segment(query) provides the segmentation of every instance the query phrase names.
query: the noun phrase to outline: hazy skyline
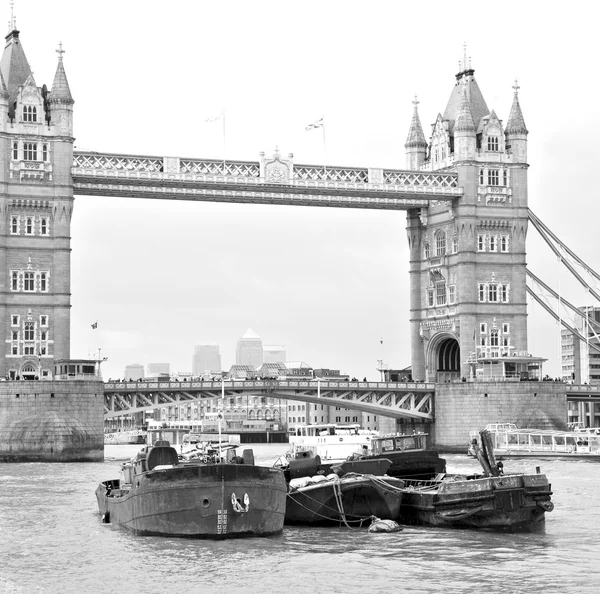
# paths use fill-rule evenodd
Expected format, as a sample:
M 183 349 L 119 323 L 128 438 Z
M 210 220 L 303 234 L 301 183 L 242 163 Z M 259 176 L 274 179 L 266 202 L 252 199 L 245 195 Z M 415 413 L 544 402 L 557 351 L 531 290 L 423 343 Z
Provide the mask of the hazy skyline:
M 551 4 L 505 2 L 501 6 L 474 2 L 412 4 L 403 2 L 204 2 L 104 1 L 91 18 L 90 5 L 73 0 L 27 3 L 16 1 L 15 12 L 20 38 L 38 86 L 51 85 L 56 67 L 58 42 L 63 43 L 65 69 L 74 100 L 75 145 L 78 149 L 130 154 L 223 158 L 222 125 L 204 121 L 226 109 L 226 158 L 257 161 L 259 151 L 294 153 L 294 163 L 324 163 L 321 131 L 305 132 L 305 126 L 325 115 L 328 164 L 405 168 L 404 146 L 416 93 L 425 134 L 448 101 L 465 44 L 487 105 L 506 123 L 517 77 L 520 103 L 529 132 L 529 207 L 592 267 L 597 249 L 594 167 L 598 158 L 598 142 L 592 132 L 596 116 L 597 78 L 591 74 L 591 57 L 597 53 L 591 19 L 581 19 L 577 1 L 561 12 Z M 194 344 L 220 344 L 224 369 L 234 363 L 236 342 L 248 326 L 254 329 L 266 344 L 286 344 L 289 358 L 375 380 L 379 358 L 395 368 L 410 365 L 408 253 L 404 212 L 306 208 L 87 197 L 76 197 L 72 226 L 72 295 L 71 356 L 83 357 L 102 349 L 104 377 L 121 377 L 126 364 L 169 360 L 173 372 L 189 370 Z M 528 267 L 579 306 L 588 300 L 560 270 L 556 259 L 532 230 L 528 238 Z M 529 351 L 550 359 L 546 372 L 559 375 L 559 327 L 539 306 L 530 304 Z M 11 13 L 5 2 L 5 22 Z

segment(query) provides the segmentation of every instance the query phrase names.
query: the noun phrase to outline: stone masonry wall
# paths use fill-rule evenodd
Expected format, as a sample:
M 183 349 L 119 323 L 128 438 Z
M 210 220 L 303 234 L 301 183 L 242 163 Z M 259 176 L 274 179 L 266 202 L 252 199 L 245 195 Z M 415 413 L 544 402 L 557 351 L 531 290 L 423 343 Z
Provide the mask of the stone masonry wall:
M 12 381 L 0 382 L 0 462 L 42 461 L 47 462 L 104 461 L 103 428 L 104 395 L 102 381 L 75 381 Z
M 488 423 L 511 422 L 521 427 L 566 429 L 567 415 L 567 403 L 565 389 L 563 383 L 546 382 L 458 382 L 456 383 L 437 384 L 435 398 L 435 421 L 433 430 L 435 447 L 442 451 L 466 452 L 470 432 L 482 430 Z

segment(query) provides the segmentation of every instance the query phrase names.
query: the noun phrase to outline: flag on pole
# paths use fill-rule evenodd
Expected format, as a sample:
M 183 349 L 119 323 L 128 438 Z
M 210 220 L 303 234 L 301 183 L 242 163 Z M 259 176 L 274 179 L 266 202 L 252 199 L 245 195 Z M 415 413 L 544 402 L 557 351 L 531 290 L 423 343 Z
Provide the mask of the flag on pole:
M 309 131 L 313 129 L 323 128 L 324 124 L 324 119 L 322 116 L 321 118 L 313 123 L 306 126 L 305 131 Z
M 383 339 L 382 337 L 380 341 L 381 345 L 383 345 Z
M 224 115 L 225 114 L 221 113 L 220 114 L 213 116 L 210 117 L 205 120 L 205 123 L 209 123 L 217 121 L 224 117 Z
M 98 324 L 99 323 L 95 322 L 91 325 L 92 329 L 96 329 L 98 325 Z

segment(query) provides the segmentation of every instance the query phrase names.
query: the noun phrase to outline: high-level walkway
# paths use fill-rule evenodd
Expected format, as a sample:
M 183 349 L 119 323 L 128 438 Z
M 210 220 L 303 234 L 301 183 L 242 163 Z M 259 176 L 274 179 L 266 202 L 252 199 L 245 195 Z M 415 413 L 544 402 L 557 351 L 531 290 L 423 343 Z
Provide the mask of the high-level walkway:
M 370 168 L 304 165 L 294 165 L 291 155 L 285 160 L 276 153 L 270 159 L 261 154 L 261 160 L 256 162 L 170 157 L 142 156 L 74 151 L 72 171 L 75 195 L 84 195 L 288 205 L 402 210 L 425 207 L 432 201 L 450 201 L 463 195 L 463 189 L 458 187 L 457 173 L 452 171 L 431 173 L 425 172 Z
M 399 419 L 433 420 L 433 397 L 435 383 L 406 383 L 331 381 L 326 382 L 298 380 L 244 380 L 240 381 L 140 382 L 107 382 L 104 386 L 105 418 L 113 417 L 187 403 L 197 402 L 209 398 L 248 396 L 269 397 L 332 406 L 338 406 Z

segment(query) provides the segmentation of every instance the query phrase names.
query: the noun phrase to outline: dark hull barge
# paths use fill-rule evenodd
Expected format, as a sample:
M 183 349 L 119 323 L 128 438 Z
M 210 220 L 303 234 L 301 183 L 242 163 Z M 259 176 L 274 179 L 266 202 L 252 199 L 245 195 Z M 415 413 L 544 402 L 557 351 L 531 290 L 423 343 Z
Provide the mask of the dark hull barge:
M 141 535 L 173 536 L 195 538 L 224 538 L 244 536 L 265 536 L 282 532 L 285 514 L 287 486 L 282 470 L 241 463 L 243 459 L 236 457 L 234 462 L 205 463 L 198 461 L 180 463 L 175 448 L 160 446 L 146 449 L 129 463 L 123 465 L 121 478 L 101 482 L 96 491 L 97 504 L 103 521 L 127 528 Z

